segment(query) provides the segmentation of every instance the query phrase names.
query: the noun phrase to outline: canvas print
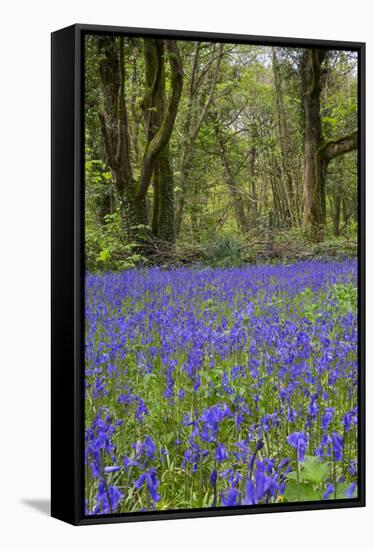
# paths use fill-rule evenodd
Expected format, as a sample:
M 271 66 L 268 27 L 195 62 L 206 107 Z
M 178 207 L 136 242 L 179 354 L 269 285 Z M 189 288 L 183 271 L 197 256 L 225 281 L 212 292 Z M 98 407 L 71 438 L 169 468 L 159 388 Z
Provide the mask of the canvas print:
M 142 512 L 263 506 L 357 498 L 358 472 L 358 273 L 357 250 L 358 214 L 358 51 L 142 37 L 87 32 L 84 39 L 84 189 L 85 287 L 84 508 L 87 516 Z

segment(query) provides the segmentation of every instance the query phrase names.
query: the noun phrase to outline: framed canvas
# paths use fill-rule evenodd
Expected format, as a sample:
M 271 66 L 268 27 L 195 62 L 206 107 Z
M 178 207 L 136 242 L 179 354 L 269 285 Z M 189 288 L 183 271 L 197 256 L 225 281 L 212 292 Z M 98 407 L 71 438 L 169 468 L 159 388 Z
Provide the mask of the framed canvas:
M 73 524 L 83 524 L 351 507 L 365 505 L 365 418 L 364 307 L 365 48 L 363 43 L 83 25 L 75 25 L 52 33 L 52 516 Z

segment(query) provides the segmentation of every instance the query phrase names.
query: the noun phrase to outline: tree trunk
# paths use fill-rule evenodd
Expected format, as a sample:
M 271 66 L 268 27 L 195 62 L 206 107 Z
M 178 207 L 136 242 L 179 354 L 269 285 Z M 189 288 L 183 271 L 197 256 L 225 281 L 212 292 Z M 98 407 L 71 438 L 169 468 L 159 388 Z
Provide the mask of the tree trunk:
M 340 234 L 340 220 L 341 202 L 341 198 L 340 194 L 338 194 L 334 196 L 333 201 L 333 230 L 334 236 L 338 237 Z
M 323 203 L 324 203 L 324 184 L 323 180 L 324 170 L 319 153 L 322 139 L 321 131 L 320 108 L 321 78 L 321 65 L 326 53 L 324 50 L 314 49 L 305 49 L 303 59 L 303 79 L 302 77 L 303 91 L 304 125 L 304 224 L 312 240 L 319 242 L 322 238 L 322 232 L 325 222 Z
M 248 168 L 250 183 L 250 187 L 249 192 L 251 201 L 250 204 L 250 225 L 254 227 L 256 224 L 259 216 L 258 209 L 258 196 L 256 187 L 255 176 L 255 168 L 256 156 L 257 152 L 255 146 L 252 146 L 249 157 Z
M 167 144 L 161 151 L 154 165 L 152 180 L 153 189 L 152 234 L 159 239 L 171 243 L 175 243 L 175 217 L 173 176 L 169 158 L 169 147 Z M 165 116 L 165 111 L 167 107 L 165 83 L 165 70 L 163 61 L 164 53 L 164 46 L 161 41 L 145 41 L 146 77 L 146 94 L 143 103 L 143 108 L 149 140 L 153 138 L 160 129 Z
M 326 222 L 326 204 L 325 181 L 328 164 L 332 159 L 357 148 L 357 131 L 345 137 L 325 143 L 322 142 L 320 111 L 321 77 L 322 73 L 321 66 L 327 51 L 315 49 L 311 50 L 304 50 L 302 80 L 303 88 L 304 126 L 304 226 L 311 239 L 317 242 L 322 240 Z
M 162 240 L 171 243 L 175 243 L 176 236 L 175 223 L 175 209 L 174 186 L 174 181 L 169 154 L 169 149 L 167 146 L 161 154 L 158 163 L 159 163 L 160 191 L 160 201 L 158 227 L 158 237 Z
M 349 221 L 350 217 L 346 199 L 344 198 L 342 198 L 342 212 L 344 223 L 344 228 L 347 228 L 348 226 Z
M 165 40 L 143 39 L 144 51 L 146 91 L 143 107 L 146 124 L 147 137 L 142 160 L 139 180 L 135 183 L 130 158 L 130 139 L 125 92 L 125 79 L 124 38 L 98 37 L 98 47 L 100 63 L 99 67 L 104 103 L 104 112 L 99 115 L 104 146 L 108 163 L 112 173 L 114 185 L 119 202 L 127 238 L 145 244 L 145 240 L 149 241 L 147 198 L 147 194 L 154 172 L 158 179 L 155 191 L 155 204 L 153 210 L 152 227 L 159 233 L 158 220 L 163 219 L 163 238 L 174 240 L 174 226 L 170 211 L 173 204 L 173 189 L 170 165 L 168 158 L 168 145 L 174 125 L 183 86 L 183 72 L 176 40 Z M 168 56 L 170 68 L 170 93 L 166 100 L 164 59 L 165 49 Z M 170 228 L 166 229 L 166 224 L 170 224 Z M 140 154 L 135 151 L 135 158 Z
M 130 136 L 128 124 L 124 83 L 125 79 L 124 46 L 123 38 L 98 37 L 98 50 L 100 58 L 99 68 L 104 102 L 104 112 L 99 114 L 102 135 L 107 161 L 111 171 L 116 195 L 119 203 L 127 240 L 138 240 L 139 234 L 139 225 L 144 225 L 148 223 L 145 203 L 135 202 L 135 184 L 130 159 Z
M 153 182 L 154 198 L 152 225 L 154 236 L 171 243 L 175 243 L 175 216 L 173 176 L 170 163 L 168 146 L 175 120 L 182 91 L 183 79 L 182 67 L 178 49 L 175 41 L 163 41 L 151 39 L 144 39 L 144 49 L 146 65 L 146 93 L 143 105 L 146 121 L 148 143 L 143 159 L 143 165 L 139 182 L 136 193 L 139 196 L 145 195 L 151 181 Z M 168 102 L 166 98 L 164 56 L 165 47 L 168 53 L 171 69 L 171 78 L 172 90 Z
M 291 139 L 288 132 L 285 109 L 284 107 L 282 87 L 281 74 L 276 52 L 276 48 L 272 48 L 272 55 L 275 92 L 278 124 L 278 129 L 281 157 L 281 164 L 283 188 L 286 205 L 286 222 L 291 225 L 294 225 L 295 221 L 294 202 L 294 187 L 292 175 L 292 168 L 290 163 L 291 155 L 290 147 Z
M 242 234 L 248 233 L 249 226 L 243 202 L 243 197 L 239 189 L 230 165 L 223 139 L 220 131 L 218 119 L 214 118 L 214 129 L 219 149 L 222 164 L 224 171 L 224 178 L 229 190 L 234 209 L 238 227 Z

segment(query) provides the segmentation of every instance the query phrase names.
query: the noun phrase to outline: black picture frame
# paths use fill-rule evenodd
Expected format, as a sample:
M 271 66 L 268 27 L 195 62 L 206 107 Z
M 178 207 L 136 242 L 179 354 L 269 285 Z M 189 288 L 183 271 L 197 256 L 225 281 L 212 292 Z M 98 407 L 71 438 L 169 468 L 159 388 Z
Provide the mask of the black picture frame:
M 293 38 L 287 38 L 154 29 L 75 24 L 52 34 L 52 266 L 52 280 L 51 431 L 51 516 L 75 525 L 248 514 L 355 507 L 365 506 L 365 47 L 365 43 Z M 84 209 L 83 191 L 84 179 L 83 140 L 84 104 L 84 53 L 82 45 L 86 33 L 197 40 L 297 47 L 345 49 L 358 51 L 359 120 L 358 137 L 359 182 L 358 199 L 359 230 L 358 235 L 358 272 L 359 294 L 358 312 L 359 332 L 359 429 L 358 498 L 309 502 L 215 508 L 88 516 L 84 516 L 83 477 L 84 468 L 83 453 L 84 421 L 83 413 L 84 361 L 83 343 L 84 325 Z

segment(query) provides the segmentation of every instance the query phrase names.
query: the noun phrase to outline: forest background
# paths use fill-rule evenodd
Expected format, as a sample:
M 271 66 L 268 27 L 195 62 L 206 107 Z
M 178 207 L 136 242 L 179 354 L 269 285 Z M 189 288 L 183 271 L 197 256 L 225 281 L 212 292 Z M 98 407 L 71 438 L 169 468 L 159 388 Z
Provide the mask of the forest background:
M 287 261 L 319 256 L 356 255 L 357 233 L 357 52 L 142 38 L 92 35 L 86 37 L 85 114 L 86 264 L 88 271 L 125 269 L 140 265 L 208 265 L 226 267 L 265 261 Z

